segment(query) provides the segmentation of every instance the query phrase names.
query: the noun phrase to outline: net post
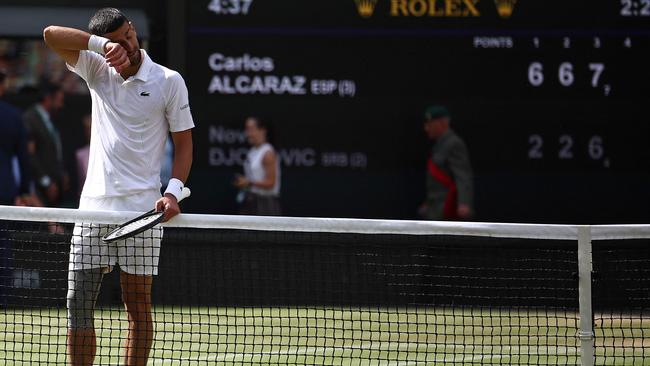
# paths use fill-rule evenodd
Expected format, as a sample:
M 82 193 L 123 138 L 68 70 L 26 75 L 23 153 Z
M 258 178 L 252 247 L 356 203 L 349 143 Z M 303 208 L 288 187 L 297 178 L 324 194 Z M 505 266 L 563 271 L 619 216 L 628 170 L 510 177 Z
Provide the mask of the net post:
M 581 366 L 593 366 L 595 361 L 594 354 L 594 339 L 593 324 L 592 301 L 592 253 L 591 230 L 591 226 L 578 226 L 578 253 L 579 295 L 580 329 L 578 334 L 581 346 Z

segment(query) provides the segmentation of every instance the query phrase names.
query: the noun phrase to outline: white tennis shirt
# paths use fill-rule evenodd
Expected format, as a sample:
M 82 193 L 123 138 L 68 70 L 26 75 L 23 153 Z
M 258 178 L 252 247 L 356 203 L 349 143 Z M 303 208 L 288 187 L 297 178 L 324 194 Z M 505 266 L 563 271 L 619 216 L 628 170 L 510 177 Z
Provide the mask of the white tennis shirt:
M 87 82 L 92 97 L 92 122 L 89 160 L 87 177 L 81 194 L 86 197 L 108 197 L 123 196 L 151 189 L 161 189 L 160 175 L 161 165 L 168 131 L 177 132 L 192 129 L 194 125 L 189 106 L 188 93 L 184 80 L 179 73 L 153 62 L 144 50 L 142 50 L 143 59 L 139 71 L 125 81 L 113 68 L 108 66 L 103 56 L 90 51 L 81 51 L 76 66 L 67 65 L 69 69 L 79 75 Z
M 265 180 L 266 176 L 266 172 L 263 165 L 263 159 L 267 152 L 271 151 L 275 152 L 273 146 L 268 143 L 265 143 L 257 147 L 253 147 L 248 151 L 246 160 L 244 164 L 244 170 L 246 179 L 251 182 L 259 182 Z M 279 196 L 280 190 L 281 172 L 280 170 L 279 159 L 276 159 L 276 177 L 275 184 L 272 188 L 268 189 L 257 187 L 251 187 L 251 192 L 264 196 Z

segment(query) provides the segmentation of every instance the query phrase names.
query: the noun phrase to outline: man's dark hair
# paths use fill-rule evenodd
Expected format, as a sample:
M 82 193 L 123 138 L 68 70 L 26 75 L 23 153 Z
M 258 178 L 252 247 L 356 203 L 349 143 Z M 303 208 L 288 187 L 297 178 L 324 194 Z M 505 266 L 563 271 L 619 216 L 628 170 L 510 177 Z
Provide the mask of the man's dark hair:
M 100 36 L 114 31 L 121 27 L 124 23 L 128 21 L 127 17 L 119 10 L 115 8 L 101 8 L 91 18 L 88 25 L 88 28 L 91 34 Z

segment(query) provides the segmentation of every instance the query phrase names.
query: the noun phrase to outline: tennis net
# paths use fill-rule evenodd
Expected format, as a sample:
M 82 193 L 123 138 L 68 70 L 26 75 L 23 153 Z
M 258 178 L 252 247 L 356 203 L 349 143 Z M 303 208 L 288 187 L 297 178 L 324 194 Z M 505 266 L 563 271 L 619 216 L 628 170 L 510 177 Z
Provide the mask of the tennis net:
M 414 222 L 408 221 L 282 218 L 206 215 L 182 215 L 165 225 L 157 276 L 153 280 L 152 303 L 154 335 L 148 365 L 428 365 L 437 364 L 592 365 L 650 365 L 650 226 L 584 226 Z M 75 224 L 104 229 L 132 218 L 137 213 L 85 212 L 77 210 L 0 207 L 0 363 L 16 365 L 65 365 L 68 321 L 66 302 L 71 240 L 80 240 Z M 129 324 L 121 298 L 118 269 L 104 276 L 94 314 L 94 326 L 97 337 L 95 364 L 123 364 L 124 342 Z

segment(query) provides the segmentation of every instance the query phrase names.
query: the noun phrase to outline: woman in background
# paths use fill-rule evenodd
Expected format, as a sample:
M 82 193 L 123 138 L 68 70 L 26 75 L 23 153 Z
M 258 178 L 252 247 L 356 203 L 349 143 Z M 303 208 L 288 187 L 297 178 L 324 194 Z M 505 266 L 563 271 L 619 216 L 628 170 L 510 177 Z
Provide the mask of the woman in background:
M 238 175 L 235 180 L 234 185 L 241 190 L 238 199 L 240 206 L 240 214 L 250 215 L 281 216 L 281 208 L 279 199 L 280 187 L 280 168 L 279 159 L 272 145 L 268 142 L 269 128 L 265 121 L 258 117 L 248 117 L 245 123 L 245 131 L 248 141 L 251 146 L 244 164 L 244 176 Z

